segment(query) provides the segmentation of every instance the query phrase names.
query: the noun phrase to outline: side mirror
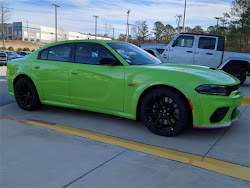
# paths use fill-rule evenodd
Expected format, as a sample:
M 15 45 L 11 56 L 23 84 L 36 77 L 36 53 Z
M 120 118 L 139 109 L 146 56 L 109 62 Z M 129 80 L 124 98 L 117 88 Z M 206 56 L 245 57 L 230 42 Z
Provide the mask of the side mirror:
M 119 64 L 116 59 L 110 58 L 100 58 L 100 64 L 103 65 L 111 65 L 112 66 L 119 65 Z
M 172 46 L 173 47 L 175 47 L 177 44 L 177 40 L 174 40 Z

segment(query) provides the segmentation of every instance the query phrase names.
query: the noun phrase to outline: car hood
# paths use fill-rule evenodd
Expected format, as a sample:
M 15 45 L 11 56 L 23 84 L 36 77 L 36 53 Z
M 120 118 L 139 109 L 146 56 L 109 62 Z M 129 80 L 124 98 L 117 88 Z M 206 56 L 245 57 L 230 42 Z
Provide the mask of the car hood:
M 181 72 L 184 74 L 188 74 L 191 81 L 197 81 L 194 79 L 199 78 L 199 80 L 203 80 L 204 84 L 208 84 L 225 85 L 233 85 L 240 84 L 240 81 L 236 78 L 221 70 L 207 67 L 204 66 L 190 65 L 169 64 L 163 63 L 162 64 L 144 65 L 142 65 L 146 68 L 148 68 L 158 70 L 163 70 L 180 73 Z

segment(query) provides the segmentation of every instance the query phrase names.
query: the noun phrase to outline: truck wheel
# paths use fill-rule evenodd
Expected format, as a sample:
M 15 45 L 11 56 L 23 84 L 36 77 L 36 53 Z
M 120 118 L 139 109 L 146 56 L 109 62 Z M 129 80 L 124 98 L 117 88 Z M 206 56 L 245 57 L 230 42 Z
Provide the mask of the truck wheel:
M 190 109 L 186 100 L 181 94 L 174 90 L 170 88 L 162 88 L 160 89 L 155 89 L 148 93 L 144 98 L 142 102 L 141 109 L 141 117 L 146 127 L 152 132 L 158 135 L 165 136 L 173 136 L 178 134 L 184 130 L 190 123 L 191 117 Z
M 232 66 L 230 67 L 228 67 L 225 71 L 230 74 L 234 76 L 235 77 L 240 80 L 240 83 L 241 85 L 245 82 L 246 78 L 247 74 L 246 76 L 246 71 L 240 67 Z

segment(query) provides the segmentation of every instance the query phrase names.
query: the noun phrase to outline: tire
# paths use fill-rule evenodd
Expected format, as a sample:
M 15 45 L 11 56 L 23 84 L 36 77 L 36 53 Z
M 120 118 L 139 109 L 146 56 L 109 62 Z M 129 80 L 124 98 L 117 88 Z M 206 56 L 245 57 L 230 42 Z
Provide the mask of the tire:
M 21 78 L 17 80 L 14 86 L 14 92 L 17 103 L 22 109 L 29 111 L 38 109 L 41 105 L 39 97 L 35 86 L 31 80 L 29 78 L 25 77 L 21 77 Z
M 242 85 L 245 81 L 247 76 L 246 71 L 240 67 L 235 66 L 231 66 L 227 68 L 226 67 L 225 72 L 226 72 L 232 75 L 238 79 L 240 80 L 240 84 Z
M 152 132 L 158 135 L 165 136 L 174 136 L 180 133 L 190 124 L 192 119 L 192 115 L 191 110 L 187 101 L 183 95 L 173 89 L 169 88 L 161 88 L 159 89 L 155 89 L 151 91 L 143 98 L 141 106 L 141 116 L 142 120 L 147 128 Z

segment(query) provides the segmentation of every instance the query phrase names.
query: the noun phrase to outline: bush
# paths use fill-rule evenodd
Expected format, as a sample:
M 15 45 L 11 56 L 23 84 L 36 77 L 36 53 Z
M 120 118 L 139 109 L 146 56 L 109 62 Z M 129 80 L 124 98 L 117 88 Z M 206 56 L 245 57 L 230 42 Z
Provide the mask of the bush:
M 15 51 L 13 47 L 9 46 L 11 47 L 8 47 L 8 50 L 13 51 Z
M 31 50 L 27 47 L 23 48 L 23 51 L 29 51 Z
M 7 49 L 6 47 L 1 47 L 0 49 L 4 50 L 8 50 Z
M 36 49 L 32 49 L 32 52 L 36 51 L 34 50 Z
M 19 47 L 17 50 L 18 51 L 22 51 L 24 49 Z

